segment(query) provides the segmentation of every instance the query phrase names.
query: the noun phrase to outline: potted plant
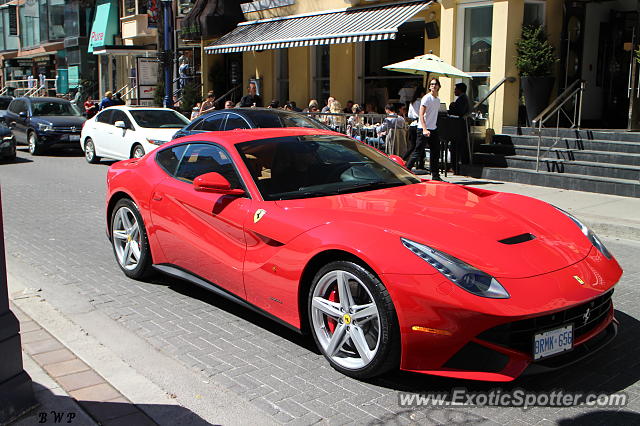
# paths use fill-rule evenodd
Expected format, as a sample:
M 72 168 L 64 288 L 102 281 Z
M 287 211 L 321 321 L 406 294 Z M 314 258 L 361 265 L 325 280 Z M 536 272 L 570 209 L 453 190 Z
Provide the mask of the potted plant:
M 516 44 L 517 55 L 516 60 L 516 65 L 519 71 L 529 123 L 548 105 L 551 92 L 554 84 L 553 67 L 558 60 L 554 53 L 554 48 L 550 43 L 543 27 L 538 25 L 532 25 L 523 27 L 521 38 Z

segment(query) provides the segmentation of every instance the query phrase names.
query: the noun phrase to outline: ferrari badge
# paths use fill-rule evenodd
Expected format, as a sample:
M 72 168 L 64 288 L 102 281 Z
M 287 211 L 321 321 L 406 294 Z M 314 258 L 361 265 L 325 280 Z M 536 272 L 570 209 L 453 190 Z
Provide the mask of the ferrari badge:
M 572 277 L 581 285 L 583 285 L 586 283 L 578 276 L 576 275 Z
M 266 210 L 262 209 L 258 209 L 254 214 L 254 219 L 253 217 L 254 223 L 256 223 L 261 220 L 262 217 L 267 213 Z

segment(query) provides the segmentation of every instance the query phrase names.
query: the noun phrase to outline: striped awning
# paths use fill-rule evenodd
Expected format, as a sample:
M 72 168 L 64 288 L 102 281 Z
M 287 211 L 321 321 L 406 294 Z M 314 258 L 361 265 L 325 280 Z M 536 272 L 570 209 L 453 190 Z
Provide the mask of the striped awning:
M 326 11 L 315 13 L 252 21 L 241 23 L 232 31 L 205 48 L 206 53 L 213 54 L 285 48 L 294 47 L 385 40 L 394 39 L 399 26 L 430 5 L 433 1 L 415 0 L 406 2 L 335 10 Z

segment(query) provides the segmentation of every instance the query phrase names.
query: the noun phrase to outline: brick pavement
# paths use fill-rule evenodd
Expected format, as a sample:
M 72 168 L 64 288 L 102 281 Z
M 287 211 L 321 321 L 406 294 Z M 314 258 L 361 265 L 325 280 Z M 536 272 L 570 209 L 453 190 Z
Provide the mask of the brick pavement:
M 640 348 L 637 342 L 640 331 L 640 290 L 636 284 L 640 276 L 639 247 L 620 242 L 606 240 L 626 271 L 614 297 L 622 324 L 621 333 L 614 343 L 591 359 L 553 374 L 523 378 L 511 384 L 492 384 L 458 381 L 399 372 L 368 382 L 355 381 L 334 371 L 314 348 L 310 338 L 299 336 L 291 331 L 189 284 L 163 276 L 146 283 L 129 280 L 119 271 L 104 233 L 103 207 L 105 166 L 86 166 L 83 158 L 64 157 L 36 158 L 34 163 L 17 164 L 1 170 L 7 248 L 10 266 L 31 268 L 41 274 L 43 293 L 56 290 L 81 298 L 146 340 L 150 345 L 174 357 L 201 374 L 203 378 L 232 390 L 281 423 L 312 424 L 323 419 L 329 424 L 362 423 L 433 423 L 532 424 L 554 422 L 576 418 L 597 420 L 599 413 L 616 411 L 579 408 L 533 408 L 527 411 L 511 408 L 443 408 L 415 409 L 398 407 L 398 391 L 424 392 L 462 387 L 475 391 L 497 388 L 508 390 L 518 388 L 540 391 L 562 387 L 569 390 L 627 391 L 633 399 L 628 407 L 617 411 L 620 420 L 640 411 Z

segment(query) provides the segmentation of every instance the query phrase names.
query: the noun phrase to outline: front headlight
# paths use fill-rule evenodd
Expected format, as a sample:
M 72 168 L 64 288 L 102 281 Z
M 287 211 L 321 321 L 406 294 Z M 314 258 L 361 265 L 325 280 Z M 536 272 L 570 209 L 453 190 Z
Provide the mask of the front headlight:
M 48 124 L 40 123 L 38 123 L 38 130 L 43 131 L 49 131 L 53 130 L 53 129 L 52 125 Z
M 147 138 L 147 141 L 152 144 L 154 145 L 158 145 L 158 146 L 163 144 L 167 142 L 168 141 L 153 139 Z
M 510 297 L 509 293 L 504 288 L 495 278 L 484 272 L 452 256 L 422 244 L 401 237 L 403 245 L 417 255 L 426 261 L 446 277 L 461 288 L 475 295 L 488 298 L 505 299 Z
M 611 254 L 604 245 L 601 240 L 597 237 L 595 233 L 591 230 L 583 223 L 578 219 L 569 213 L 555 206 L 554 207 L 558 210 L 564 214 L 569 218 L 579 227 L 581 231 L 589 240 L 592 244 L 597 249 L 608 259 L 613 259 Z

